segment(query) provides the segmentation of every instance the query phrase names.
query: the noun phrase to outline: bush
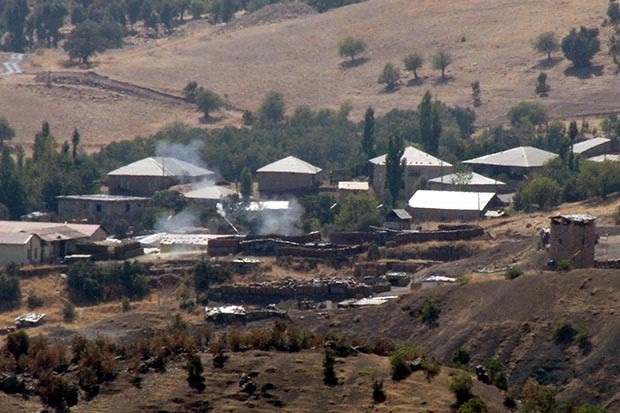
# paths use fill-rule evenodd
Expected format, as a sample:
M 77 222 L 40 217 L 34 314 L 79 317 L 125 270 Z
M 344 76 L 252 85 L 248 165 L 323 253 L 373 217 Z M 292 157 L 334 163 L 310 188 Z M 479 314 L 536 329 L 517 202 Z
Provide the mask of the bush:
M 505 274 L 505 278 L 509 280 L 511 280 L 517 278 L 523 274 L 523 270 L 519 269 L 521 268 L 514 267 L 512 268 L 510 268 Z
M 369 248 L 367 252 L 367 260 L 370 261 L 376 261 L 380 259 L 381 257 L 381 253 L 379 248 L 376 244 L 372 244 Z
M 420 321 L 430 326 L 435 326 L 438 324 L 437 321 L 441 312 L 441 309 L 439 303 L 431 299 L 427 299 L 422 309 L 421 309 L 418 317 Z
M 71 302 L 66 302 L 63 307 L 62 313 L 63 317 L 63 320 L 68 323 L 70 323 L 74 321 L 76 316 L 75 307 Z
M 15 277 L 10 277 L 3 273 L 0 273 L 0 310 L 7 310 L 12 309 L 18 306 L 21 300 L 21 293 L 19 279 Z
M 31 292 L 28 296 L 27 301 L 27 306 L 29 310 L 33 310 L 34 309 L 43 306 L 43 299 L 37 295 L 36 294 L 35 292 Z
M 129 298 L 127 297 L 123 297 L 122 300 L 122 311 L 124 312 L 128 312 L 131 308 L 131 303 Z
M 460 348 L 455 351 L 452 356 L 452 363 L 456 365 L 458 365 L 465 366 L 469 364 L 470 358 L 470 354 L 467 350 Z
M 486 405 L 483 400 L 478 397 L 474 397 L 459 407 L 456 413 L 485 413 L 489 411 Z
M 574 27 L 567 36 L 563 38 L 561 46 L 565 57 L 572 62 L 575 67 L 585 67 L 589 66 L 593 57 L 600 49 L 600 41 L 598 38 L 599 32 L 597 28 L 593 28 L 589 29 L 583 26 L 581 26 L 579 33 Z
M 409 366 L 410 362 L 418 358 L 426 356 L 425 354 L 420 348 L 405 344 L 394 350 L 390 356 L 391 374 L 394 381 L 399 381 L 407 377 L 411 374 L 411 370 Z
M 467 373 L 462 371 L 455 374 L 452 378 L 449 387 L 450 391 L 455 395 L 456 399 L 456 405 L 461 406 L 468 402 L 472 397 L 471 390 L 473 383 L 471 376 Z
M 335 358 L 334 354 L 332 350 L 328 348 L 325 349 L 325 354 L 323 362 L 323 380 L 326 385 L 331 386 L 338 384 L 338 379 L 336 375 L 334 365 L 335 367 Z
M 589 337 L 589 332 L 586 326 L 582 325 L 573 326 L 571 322 L 567 320 L 562 320 L 555 328 L 553 332 L 553 337 L 556 343 L 561 344 L 569 344 L 576 342 L 581 348 L 588 344 Z
M 384 382 L 383 379 L 375 379 L 373 382 L 372 387 L 373 391 L 372 395 L 374 403 L 379 404 L 379 403 L 383 403 L 386 399 L 386 395 L 384 390 L 383 387 Z
M 203 365 L 200 356 L 197 354 L 191 354 L 189 358 L 186 368 L 188 373 L 187 381 L 189 386 L 200 393 L 206 388 L 205 382 L 205 378 L 202 376 L 203 372 Z
M 572 265 L 570 260 L 566 259 L 560 259 L 557 264 L 557 270 L 560 272 L 566 272 L 571 270 Z
M 555 395 L 556 393 L 553 387 L 540 385 L 535 379 L 529 378 L 524 385 L 522 391 L 522 402 L 523 410 L 526 412 L 551 413 L 556 411 L 556 404 Z

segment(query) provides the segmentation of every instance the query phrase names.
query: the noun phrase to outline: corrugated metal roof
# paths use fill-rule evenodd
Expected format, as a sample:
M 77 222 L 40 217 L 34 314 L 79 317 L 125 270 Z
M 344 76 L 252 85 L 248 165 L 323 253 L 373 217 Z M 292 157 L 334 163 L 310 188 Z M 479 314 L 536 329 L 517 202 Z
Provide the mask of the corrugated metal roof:
M 339 190 L 362 191 L 368 191 L 369 189 L 369 183 L 366 181 L 362 182 L 356 181 L 339 181 L 338 184 L 338 188 Z
M 397 217 L 402 220 L 409 220 L 412 218 L 411 216 L 406 210 L 402 209 L 393 209 L 390 213 L 389 215 L 393 214 Z
M 59 236 L 63 239 L 77 239 L 86 237 L 90 237 L 96 233 L 101 227 L 100 225 L 92 224 L 57 223 L 53 222 L 8 221 L 0 221 L 0 233 L 9 233 L 16 234 L 22 232 L 33 233 L 38 235 L 43 239 L 47 240 L 55 236 Z
M 496 194 L 492 192 L 479 192 L 449 191 L 417 190 L 408 202 L 408 206 L 412 208 L 433 209 L 446 210 L 483 211 Z
M 448 167 L 452 166 L 451 164 L 433 156 L 423 151 L 412 146 L 409 146 L 404 149 L 404 153 L 400 160 L 406 159 L 406 165 L 411 166 L 444 166 Z M 376 165 L 385 165 L 386 163 L 387 153 L 370 160 L 370 162 Z
M 141 201 L 146 201 L 150 198 L 145 197 L 131 196 L 118 195 L 98 194 L 89 194 L 87 195 L 74 195 L 58 196 L 57 199 L 62 200 L 92 201 L 95 202 L 118 202 Z
M 585 151 L 606 143 L 610 142 L 610 139 L 601 137 L 597 137 L 580 142 L 573 145 L 573 152 L 579 154 Z
M 597 219 L 598 218 L 594 216 L 586 213 L 582 214 L 563 214 L 551 217 L 549 217 L 553 220 L 558 220 L 576 222 L 583 222 L 588 223 L 593 221 Z
M 246 211 L 256 211 L 277 210 L 285 210 L 289 209 L 290 205 L 289 201 L 254 201 L 248 203 L 246 207 Z
M 262 167 L 257 170 L 257 172 L 280 172 L 287 173 L 310 174 L 315 174 L 320 173 L 321 169 L 309 163 L 292 156 L 287 157 Z
M 193 164 L 170 157 L 148 157 L 117 169 L 108 173 L 108 176 L 155 176 L 184 177 L 184 176 L 197 177 L 214 175 L 214 172 L 204 168 L 199 167 Z
M 516 148 L 483 156 L 476 158 L 464 161 L 461 163 L 469 164 L 490 165 L 495 166 L 518 167 L 528 168 L 535 167 L 541 167 L 547 161 L 556 157 L 556 154 L 533 147 L 527 146 L 522 146 Z
M 467 182 L 460 182 L 464 178 L 456 174 L 450 174 L 442 176 L 437 178 L 429 179 L 428 182 L 448 184 L 454 185 L 456 183 L 464 185 L 505 185 L 505 183 L 491 178 L 486 177 L 478 173 L 472 172 L 470 180 Z
M 184 197 L 190 199 L 196 199 L 217 200 L 230 195 L 236 194 L 236 191 L 226 187 L 214 185 L 196 189 L 189 191 L 183 194 Z

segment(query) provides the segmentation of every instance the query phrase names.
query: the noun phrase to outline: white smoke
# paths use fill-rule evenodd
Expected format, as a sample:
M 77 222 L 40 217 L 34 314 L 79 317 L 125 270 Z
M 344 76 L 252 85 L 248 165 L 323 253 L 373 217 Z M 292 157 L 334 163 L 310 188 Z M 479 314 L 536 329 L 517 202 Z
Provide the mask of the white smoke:
M 156 156 L 172 157 L 195 165 L 204 168 L 209 169 L 200 156 L 200 153 L 204 145 L 203 141 L 195 140 L 186 144 L 176 143 L 165 141 L 159 144 L 156 149 Z
M 295 198 L 287 199 L 289 205 L 289 209 L 268 209 L 268 207 L 264 207 L 255 213 L 257 214 L 258 225 L 256 227 L 257 234 L 262 235 L 274 234 L 285 235 L 298 235 L 302 234 L 301 225 L 301 220 L 304 214 L 304 209 Z M 262 205 L 269 205 L 268 202 Z
M 186 229 L 200 227 L 200 218 L 189 209 L 186 209 L 174 215 L 163 216 L 158 219 L 153 229 L 158 232 L 179 233 L 184 233 Z

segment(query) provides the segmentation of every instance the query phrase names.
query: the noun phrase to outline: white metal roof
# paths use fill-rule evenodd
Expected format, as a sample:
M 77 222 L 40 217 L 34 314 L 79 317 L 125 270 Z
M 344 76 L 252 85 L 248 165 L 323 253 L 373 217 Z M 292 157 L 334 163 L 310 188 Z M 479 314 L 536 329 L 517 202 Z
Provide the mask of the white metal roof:
M 527 146 L 523 146 L 483 156 L 465 161 L 463 163 L 468 164 L 491 165 L 495 166 L 518 167 L 528 168 L 535 167 L 540 167 L 549 160 L 557 156 L 556 154 L 533 147 Z
M 27 232 L 9 233 L 2 232 L 0 235 L 0 245 L 25 245 L 35 236 L 31 233 Z
M 579 154 L 590 149 L 610 142 L 610 139 L 601 137 L 598 137 L 590 139 L 574 144 L 573 147 L 573 152 Z
M 433 156 L 423 151 L 412 146 L 409 146 L 404 149 L 404 153 L 400 160 L 406 159 L 406 165 L 411 166 L 444 166 L 448 167 L 452 166 L 451 164 Z M 374 158 L 368 161 L 376 165 L 385 165 L 386 163 L 387 154 L 385 154 Z
M 92 201 L 97 202 L 119 202 L 142 201 L 146 201 L 150 199 L 146 197 L 130 196 L 119 195 L 99 194 L 88 194 L 86 195 L 75 195 L 57 196 L 57 199 L 62 200 Z
M 187 162 L 170 157 L 148 157 L 124 166 L 108 173 L 108 176 L 160 176 L 181 177 L 185 176 L 196 177 L 214 175 L 214 172 Z
M 309 174 L 316 174 L 321 172 L 321 168 L 315 166 L 309 163 L 292 156 L 287 157 L 269 164 L 258 169 L 257 172 L 281 172 L 286 173 Z
M 200 188 L 189 191 L 183 194 L 184 197 L 190 199 L 194 199 L 219 200 L 223 197 L 235 194 L 237 192 L 227 187 L 214 185 Z
M 290 205 L 290 201 L 254 201 L 248 203 L 246 209 L 248 211 L 255 211 L 276 210 L 285 210 L 289 209 Z
M 588 158 L 589 161 L 597 162 L 614 161 L 620 161 L 620 154 L 604 154 L 600 155 Z
M 487 205 L 493 198 L 496 194 L 492 192 L 477 192 L 451 191 L 417 190 L 408 202 L 408 206 L 412 208 L 427 209 L 453 210 L 474 211 L 481 211 L 485 209 Z
M 478 173 L 472 172 L 469 181 L 465 182 L 461 182 L 462 177 L 457 174 L 450 174 L 428 180 L 428 182 L 448 184 L 453 185 L 457 184 L 470 185 L 505 185 L 505 183 L 491 178 L 486 177 Z
M 358 181 L 339 181 L 338 184 L 338 189 L 340 190 L 359 191 L 368 191 L 369 189 L 369 183 L 366 181 L 362 182 Z
M 41 238 L 45 240 L 55 236 L 58 240 L 67 239 L 76 239 L 93 236 L 102 226 L 95 224 L 56 223 L 52 222 L 11 221 L 0 221 L 0 233 L 9 233 L 16 234 L 22 232 L 32 233 L 36 234 Z

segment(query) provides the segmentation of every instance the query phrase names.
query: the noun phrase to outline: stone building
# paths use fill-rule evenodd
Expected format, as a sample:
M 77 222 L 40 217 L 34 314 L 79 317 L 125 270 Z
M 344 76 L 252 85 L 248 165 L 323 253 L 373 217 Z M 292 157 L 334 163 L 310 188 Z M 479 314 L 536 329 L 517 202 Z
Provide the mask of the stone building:
M 551 259 L 557 263 L 561 260 L 569 260 L 573 268 L 586 268 L 594 266 L 595 248 L 596 240 L 597 236 L 595 223 L 596 217 L 588 214 L 574 214 L 570 215 L 560 215 L 551 217 L 550 238 L 550 251 Z

